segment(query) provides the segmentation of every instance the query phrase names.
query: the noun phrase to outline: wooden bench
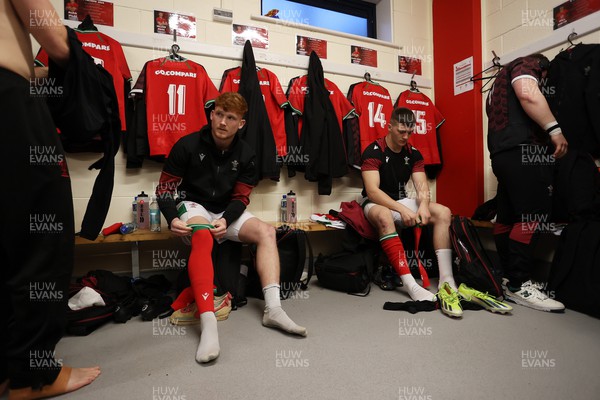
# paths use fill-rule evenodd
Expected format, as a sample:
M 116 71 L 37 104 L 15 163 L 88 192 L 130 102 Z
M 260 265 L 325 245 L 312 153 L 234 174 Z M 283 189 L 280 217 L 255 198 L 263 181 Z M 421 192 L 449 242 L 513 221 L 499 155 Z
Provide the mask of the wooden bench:
M 104 237 L 100 235 L 96 240 L 92 241 L 76 236 L 75 241 L 75 246 L 86 246 L 102 244 L 130 243 L 131 261 L 131 269 L 133 277 L 140 277 L 139 244 L 141 242 L 162 241 L 172 239 L 180 239 L 171 233 L 168 229 L 164 228 L 161 232 L 152 232 L 148 230 L 137 230 L 129 234 L 115 234 Z M 338 230 L 315 222 L 309 221 L 300 221 L 297 223 L 291 223 L 285 224 L 292 228 L 299 229 L 309 232 L 327 231 L 329 230 L 333 231 Z M 267 222 L 276 228 L 284 224 L 277 222 Z

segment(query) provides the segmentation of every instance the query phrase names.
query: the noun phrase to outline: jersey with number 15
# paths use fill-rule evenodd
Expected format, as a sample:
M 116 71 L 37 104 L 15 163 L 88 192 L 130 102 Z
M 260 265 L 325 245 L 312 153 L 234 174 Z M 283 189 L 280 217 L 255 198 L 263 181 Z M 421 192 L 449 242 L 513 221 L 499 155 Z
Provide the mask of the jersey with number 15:
M 436 165 L 441 164 L 441 161 L 436 129 L 444 123 L 445 119 L 441 113 L 435 106 L 431 99 L 421 92 L 414 92 L 410 90 L 406 90 L 399 95 L 394 107 L 406 107 L 414 112 L 416 120 L 415 129 L 409 140 L 410 144 L 419 150 L 423 157 L 426 165 Z
M 150 156 L 168 155 L 173 145 L 182 137 L 190 133 L 198 131 L 208 122 L 206 117 L 205 108 L 210 106 L 219 94 L 218 90 L 212 82 L 203 66 L 190 60 L 179 61 L 168 58 L 160 58 L 146 63 L 131 93 L 134 97 L 143 96 L 145 101 L 148 139 L 150 148 Z

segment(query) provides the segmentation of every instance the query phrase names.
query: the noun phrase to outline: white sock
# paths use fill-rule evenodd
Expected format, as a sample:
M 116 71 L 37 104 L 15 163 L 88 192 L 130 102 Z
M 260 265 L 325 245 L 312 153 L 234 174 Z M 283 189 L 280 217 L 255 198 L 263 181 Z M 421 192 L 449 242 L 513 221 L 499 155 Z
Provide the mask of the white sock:
M 265 301 L 265 306 L 266 310 L 273 308 L 281 307 L 280 294 L 280 284 L 270 284 L 266 286 L 262 289 Z
M 263 292 L 265 300 L 265 308 L 262 322 L 264 326 L 277 328 L 290 333 L 302 336 L 307 336 L 307 331 L 305 327 L 300 326 L 293 322 L 282 308 L 280 300 L 280 286 L 277 284 L 271 284 L 263 288 Z
M 438 290 L 442 286 L 444 282 L 448 282 L 451 287 L 455 290 L 459 290 L 458 289 L 453 276 L 452 259 L 452 249 L 439 249 L 435 251 L 438 262 L 439 270 L 439 275 Z
M 407 289 L 408 293 L 412 300 L 419 301 L 433 301 L 435 295 L 426 289 L 419 285 L 411 274 L 400 275 L 404 287 Z
M 196 355 L 196 361 L 200 363 L 205 363 L 216 359 L 219 355 L 220 350 L 219 343 L 217 325 L 217 321 L 214 312 L 211 311 L 200 314 L 201 332 L 201 336 Z

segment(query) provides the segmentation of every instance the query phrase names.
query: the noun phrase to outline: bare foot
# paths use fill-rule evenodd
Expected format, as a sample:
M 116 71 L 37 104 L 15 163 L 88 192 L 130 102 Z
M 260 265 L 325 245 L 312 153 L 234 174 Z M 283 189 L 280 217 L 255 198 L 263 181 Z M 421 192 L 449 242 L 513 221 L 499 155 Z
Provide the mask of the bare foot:
M 50 385 L 43 386 L 41 390 L 34 390 L 30 387 L 21 389 L 13 389 L 9 391 L 9 400 L 25 400 L 38 399 L 56 396 L 77 390 L 91 383 L 99 376 L 101 372 L 99 367 L 83 368 L 72 368 L 67 366 L 63 366 L 56 380 Z
M 95 367 L 83 368 L 72 368 L 71 374 L 67 383 L 65 393 L 69 392 L 74 391 L 93 382 L 101 373 L 100 367 L 96 366 Z

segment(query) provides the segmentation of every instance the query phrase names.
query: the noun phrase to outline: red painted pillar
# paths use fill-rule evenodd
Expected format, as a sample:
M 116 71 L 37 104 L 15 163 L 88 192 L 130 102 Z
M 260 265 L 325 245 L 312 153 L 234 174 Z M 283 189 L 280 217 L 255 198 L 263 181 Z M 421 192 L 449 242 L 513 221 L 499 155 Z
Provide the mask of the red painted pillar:
M 484 143 L 482 119 L 482 95 L 480 91 L 481 84 L 476 83 L 474 90 L 454 96 L 454 88 L 453 65 L 473 55 L 474 73 L 480 72 L 481 58 L 481 7 L 480 0 L 433 0 L 434 83 L 435 87 L 435 104 L 447 120 L 440 128 L 440 136 L 443 160 L 443 168 L 438 177 L 436 187 L 437 201 L 449 207 L 453 213 L 470 217 L 477 206 L 483 202 L 484 194 L 483 178 L 484 174 L 483 155 Z

